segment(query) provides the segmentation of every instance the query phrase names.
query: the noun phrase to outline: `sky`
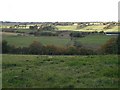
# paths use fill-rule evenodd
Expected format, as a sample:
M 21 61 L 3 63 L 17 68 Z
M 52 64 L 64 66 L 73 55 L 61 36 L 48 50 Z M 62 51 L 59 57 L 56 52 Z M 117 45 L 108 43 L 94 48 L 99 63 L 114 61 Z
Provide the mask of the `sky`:
M 118 4 L 119 0 L 0 0 L 0 10 L 1 12 L 0 17 L 0 21 L 7 21 L 24 22 L 57 22 L 55 21 L 62 22 L 82 22 L 99 21 L 105 22 L 112 21 L 118 21 Z

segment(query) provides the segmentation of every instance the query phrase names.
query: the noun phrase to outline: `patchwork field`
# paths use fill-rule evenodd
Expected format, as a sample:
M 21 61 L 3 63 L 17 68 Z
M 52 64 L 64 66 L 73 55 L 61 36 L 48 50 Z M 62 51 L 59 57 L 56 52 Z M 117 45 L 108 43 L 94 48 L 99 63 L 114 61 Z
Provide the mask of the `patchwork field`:
M 77 26 L 73 25 L 68 25 L 70 26 L 55 26 L 59 29 L 57 30 L 75 30 Z
M 3 68 L 2 73 L 4 77 L 2 78 L 3 84 L 3 88 L 8 88 L 12 87 L 13 88 L 17 87 L 20 88 L 20 87 L 24 88 L 28 87 L 41 88 L 118 88 L 118 56 L 116 55 L 105 55 L 77 56 L 47 56 L 27 55 L 17 55 L 5 54 L 7 55 L 3 55 L 3 58 L 2 63 L 3 61 L 2 70 Z
M 96 31 L 101 32 L 99 31 L 110 32 L 116 32 L 120 31 L 119 27 L 120 29 L 120 26 L 114 26 L 110 29 L 105 29 L 103 28 L 107 26 L 106 25 L 102 25 L 94 26 L 96 25 L 88 26 L 83 27 L 85 28 L 77 29 L 77 26 L 73 25 L 69 26 L 55 26 L 59 29 L 57 30 L 68 30 L 73 31 L 71 30 L 75 31 L 79 31 L 88 32 Z

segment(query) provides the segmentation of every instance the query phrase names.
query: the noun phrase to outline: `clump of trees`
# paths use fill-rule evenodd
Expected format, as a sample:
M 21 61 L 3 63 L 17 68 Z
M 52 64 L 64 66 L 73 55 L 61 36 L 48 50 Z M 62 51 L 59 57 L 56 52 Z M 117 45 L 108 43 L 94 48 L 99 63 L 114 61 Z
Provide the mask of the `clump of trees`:
M 104 31 L 100 31 L 99 34 L 105 34 L 105 32 Z
M 54 31 L 59 29 L 53 25 L 49 24 L 45 24 L 40 26 L 34 25 L 36 26 L 30 26 L 29 29 L 37 30 L 38 31 L 31 32 L 28 34 L 32 34 L 36 36 L 57 36 L 59 34 L 55 33 L 56 32 Z
M 28 48 L 30 53 L 33 54 L 42 54 L 44 49 L 43 50 L 43 46 L 40 42 L 36 41 L 33 41 Z
M 105 44 L 101 46 L 100 51 L 101 49 L 101 53 L 108 54 L 120 54 L 120 36 L 119 34 L 117 38 L 112 38 L 105 43 Z
M 40 30 L 49 31 L 58 30 L 58 28 L 53 25 L 49 24 L 44 24 L 40 26 L 36 25 L 32 26 L 29 26 L 29 29 L 35 29 Z
M 57 30 L 59 29 L 53 25 L 45 24 L 47 25 L 41 25 L 40 30 L 50 31 Z
M 34 30 L 38 29 L 38 26 L 36 25 L 32 26 L 29 26 L 29 29 L 34 29 L 32 30 L 36 29 Z
M 57 32 L 53 32 L 49 31 L 51 32 L 40 32 L 40 34 L 38 35 L 45 36 L 58 36 L 58 33 Z
M 85 36 L 81 33 L 83 32 L 74 32 L 70 33 L 70 36 L 73 37 L 83 37 Z

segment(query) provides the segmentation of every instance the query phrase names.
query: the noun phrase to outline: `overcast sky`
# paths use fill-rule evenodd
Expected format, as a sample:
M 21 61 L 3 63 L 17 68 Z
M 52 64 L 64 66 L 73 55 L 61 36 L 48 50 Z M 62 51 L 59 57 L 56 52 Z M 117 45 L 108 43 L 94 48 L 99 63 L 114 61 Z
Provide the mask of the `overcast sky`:
M 1 10 L 0 17 L 0 21 L 11 21 L 34 22 L 47 22 L 45 21 L 54 22 L 59 21 L 59 22 L 63 21 L 64 22 L 68 21 L 69 22 L 75 21 L 79 22 L 94 21 L 118 21 L 118 1 L 120 0 L 0 0 L 0 12 Z

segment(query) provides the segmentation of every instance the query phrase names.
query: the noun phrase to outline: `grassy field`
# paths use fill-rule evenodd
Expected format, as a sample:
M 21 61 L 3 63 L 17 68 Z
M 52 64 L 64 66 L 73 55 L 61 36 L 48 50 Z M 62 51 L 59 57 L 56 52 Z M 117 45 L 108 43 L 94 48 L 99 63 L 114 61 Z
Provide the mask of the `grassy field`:
M 19 30 L 15 30 L 20 33 L 20 32 L 27 33 L 36 31 L 38 30 L 34 30 L 26 29 L 17 29 Z
M 3 40 L 9 41 L 7 42 L 11 45 L 22 46 L 23 47 L 24 46 L 28 46 L 34 41 L 38 41 L 42 43 L 44 45 L 53 45 L 60 46 L 64 46 L 71 40 L 67 38 L 62 38 L 51 36 L 50 37 L 46 36 L 37 37 L 31 36 L 22 36 L 8 35 L 4 35 L 3 38 Z
M 70 41 L 71 43 L 70 38 L 62 38 L 55 36 L 42 36 L 38 37 L 30 36 L 16 36 L 16 33 L 15 35 L 11 34 L 3 34 L 3 40 L 9 41 L 7 42 L 11 45 L 22 46 L 22 47 L 24 46 L 28 46 L 35 40 L 40 42 L 44 45 L 49 45 L 62 46 L 66 46 Z M 88 36 L 81 38 L 77 38 L 77 42 L 78 41 L 83 45 L 93 47 L 98 47 L 102 45 L 108 40 L 111 38 L 116 37 L 116 36 L 99 35 L 88 35 Z
M 74 25 L 71 25 L 67 26 L 55 26 L 59 29 L 57 30 L 75 30 L 76 28 L 76 26 Z
M 115 26 L 111 29 L 107 29 L 106 32 L 118 32 L 119 31 L 120 33 L 120 26 Z
M 105 29 L 103 28 L 107 26 L 105 25 L 95 25 L 87 26 L 81 29 L 77 29 L 77 25 L 73 25 L 63 26 L 57 25 L 56 28 L 57 26 L 58 30 L 68 30 L 72 31 L 70 30 L 81 31 L 87 32 L 90 31 L 101 31 L 102 30 L 106 32 L 115 32 L 120 31 L 120 29 L 118 31 L 118 27 L 119 29 L 120 27 L 120 26 L 114 26 L 110 29 Z M 29 26 L 28 24 L 27 28 L 18 28 L 18 31 L 23 32 L 28 32 L 32 30 L 29 30 Z M 2 28 L 8 28 L 11 26 L 2 26 Z M 0 27 L 1 29 L 1 25 Z
M 92 25 L 93 26 L 88 26 L 82 29 L 94 29 L 92 30 L 97 29 L 97 30 L 100 29 L 101 30 L 102 29 L 107 25 L 100 25 L 96 26 Z
M 105 55 L 85 56 L 47 56 L 27 55 L 13 55 L 7 54 L 9 55 L 3 55 L 3 62 L 2 69 L 3 79 L 2 77 L 3 83 L 3 88 L 17 87 L 22 88 L 30 87 L 39 88 L 117 88 L 118 86 L 118 56 L 114 55 Z
M 99 47 L 107 42 L 110 38 L 114 38 L 118 36 L 116 36 L 112 35 L 114 36 L 104 35 L 89 35 L 83 38 L 78 38 L 77 42 L 78 41 L 82 43 L 82 44 L 89 47 L 94 47 L 92 48 L 96 47 Z
M 105 29 L 103 28 L 107 25 L 103 25 L 93 26 L 87 26 L 81 29 L 76 29 L 77 26 L 73 25 L 69 26 L 55 26 L 59 29 L 57 30 L 68 30 L 72 31 L 70 30 L 78 31 L 89 32 L 96 31 L 101 32 L 99 31 L 110 32 L 116 32 L 120 31 L 120 29 L 118 29 L 120 26 L 115 26 L 110 29 Z

